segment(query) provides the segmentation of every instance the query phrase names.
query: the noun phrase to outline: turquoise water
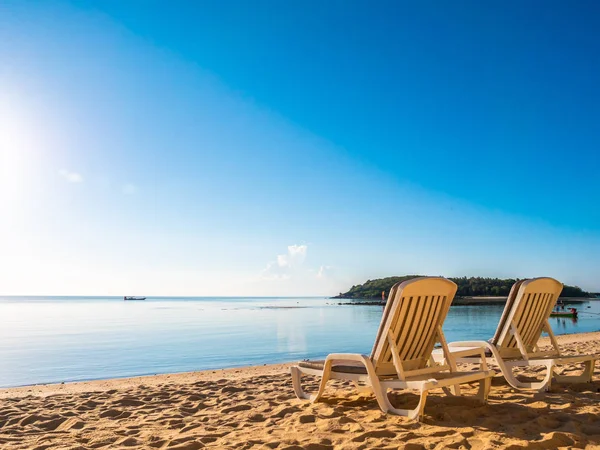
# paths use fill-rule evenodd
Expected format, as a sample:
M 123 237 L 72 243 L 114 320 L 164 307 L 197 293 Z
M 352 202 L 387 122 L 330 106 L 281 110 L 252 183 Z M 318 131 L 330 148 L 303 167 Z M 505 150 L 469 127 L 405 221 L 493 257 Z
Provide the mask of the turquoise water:
M 322 357 L 331 352 L 352 352 L 369 353 L 382 313 L 381 306 L 338 306 L 333 299 L 317 298 L 154 298 L 139 302 L 125 302 L 120 298 L 80 297 L 0 297 L 0 387 L 177 372 L 272 363 Z M 447 340 L 488 339 L 492 335 L 502 310 L 502 305 L 452 306 L 444 327 Z M 583 312 L 600 314 L 600 301 L 577 305 L 582 313 L 578 321 L 551 318 L 551 324 L 557 334 L 600 330 L 600 316 Z

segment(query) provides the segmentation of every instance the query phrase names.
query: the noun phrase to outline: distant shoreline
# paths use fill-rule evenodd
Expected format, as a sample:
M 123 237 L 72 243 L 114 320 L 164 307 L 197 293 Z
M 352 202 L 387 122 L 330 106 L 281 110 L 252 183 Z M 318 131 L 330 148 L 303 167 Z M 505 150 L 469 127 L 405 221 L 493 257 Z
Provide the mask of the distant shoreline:
M 466 296 L 456 296 L 451 306 L 477 305 L 502 304 L 506 304 L 507 297 L 503 296 L 482 296 L 478 297 Z M 347 300 L 352 300 L 354 301 L 342 302 L 338 302 L 337 305 L 344 306 L 361 306 L 370 305 L 374 306 L 378 305 L 380 306 L 385 304 L 385 302 L 369 299 L 344 299 Z M 590 301 L 599 301 L 599 298 L 591 297 L 560 297 L 560 300 L 566 303 L 582 303 Z
M 451 277 L 447 279 L 457 285 L 455 295 L 457 300 L 453 304 L 474 304 L 474 300 L 458 300 L 459 298 L 468 299 L 477 298 L 477 303 L 487 304 L 492 303 L 504 303 L 518 279 L 509 278 L 507 279 L 478 277 L 466 277 Z M 420 275 L 410 274 L 401 276 L 394 276 L 370 280 L 362 284 L 352 286 L 348 291 L 332 297 L 332 299 L 363 299 L 378 303 L 383 293 L 389 295 L 394 286 L 424 276 Z M 580 287 L 564 284 L 560 297 L 578 299 L 577 301 L 597 296 L 594 292 L 583 291 Z
M 489 304 L 505 304 L 508 297 L 493 297 L 495 296 L 469 297 L 465 296 L 463 297 L 456 297 L 453 302 L 453 305 L 466 305 Z M 560 300 L 567 303 L 583 303 L 589 301 L 599 300 L 598 298 L 586 297 L 560 297 Z

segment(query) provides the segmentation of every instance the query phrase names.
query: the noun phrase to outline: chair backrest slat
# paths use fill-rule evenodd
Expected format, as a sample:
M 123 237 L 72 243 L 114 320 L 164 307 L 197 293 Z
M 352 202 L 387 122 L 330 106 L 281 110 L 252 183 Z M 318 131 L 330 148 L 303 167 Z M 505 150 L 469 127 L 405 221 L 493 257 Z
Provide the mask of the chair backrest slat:
M 519 280 L 514 283 L 511 289 L 504 308 L 502 315 L 499 321 L 498 326 L 494 335 L 490 341 L 493 345 L 497 345 L 501 334 L 506 326 L 507 320 L 513 308 L 514 303 L 518 294 L 520 286 L 525 280 Z
M 432 296 L 431 301 L 429 301 L 426 297 L 423 302 L 424 304 L 421 323 L 425 325 L 419 327 L 412 341 L 409 349 L 406 355 L 406 359 L 416 359 L 420 353 L 422 355 L 427 336 L 431 333 L 432 327 L 432 320 L 435 320 L 435 315 L 439 312 L 438 301 L 439 296 Z
M 403 360 L 407 359 L 407 356 L 415 342 L 416 337 L 420 331 L 422 318 L 423 308 L 425 306 L 426 300 L 419 296 L 409 303 L 412 311 L 412 314 L 407 315 L 405 327 L 407 329 L 406 336 L 402 336 L 402 339 L 397 339 L 398 348 L 400 352 L 400 358 Z M 398 334 L 403 333 L 404 330 L 398 330 Z
M 545 311 L 547 306 L 546 301 L 548 293 L 536 292 L 530 298 L 531 307 L 529 308 L 529 312 L 523 315 L 521 322 L 524 322 L 521 328 L 524 342 L 530 342 L 534 339 L 537 330 L 536 325 L 541 323 L 545 318 Z M 530 320 L 526 320 L 526 316 L 530 316 Z
M 390 292 L 371 355 L 377 375 L 390 375 L 398 373 L 393 364 L 393 359 L 388 339 L 388 334 L 393 339 L 398 351 L 404 370 L 408 371 L 421 369 L 425 368 L 437 339 L 437 327 L 442 324 L 446 316 L 457 289 L 456 284 L 444 278 L 438 277 L 422 277 L 396 284 Z
M 562 290 L 563 285 L 555 279 L 549 278 L 537 278 L 517 282 L 511 291 L 511 295 L 516 288 L 514 298 L 509 298 L 504 313 L 492 342 L 499 350 L 502 355 L 511 356 L 520 354 L 517 342 L 510 327 L 514 324 L 527 352 L 533 352 L 542 333 L 544 326 Z

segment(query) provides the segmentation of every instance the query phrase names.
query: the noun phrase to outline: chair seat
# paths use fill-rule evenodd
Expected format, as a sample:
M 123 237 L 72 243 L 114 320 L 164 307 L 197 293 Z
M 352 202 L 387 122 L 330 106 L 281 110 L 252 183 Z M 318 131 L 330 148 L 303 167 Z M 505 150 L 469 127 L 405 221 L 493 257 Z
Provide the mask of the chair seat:
M 332 372 L 355 374 L 367 374 L 366 368 L 362 365 L 340 364 L 335 364 L 335 362 L 332 366 Z M 300 367 L 317 370 L 323 370 L 325 361 L 323 360 L 306 360 L 298 363 L 299 368 Z
M 450 353 L 455 354 L 461 352 L 471 352 L 472 354 L 468 355 L 460 356 L 460 358 L 468 359 L 469 358 L 479 358 L 481 349 L 480 347 L 452 347 L 452 345 L 449 349 Z M 432 355 L 435 361 L 438 362 L 444 359 L 443 349 L 434 349 Z M 485 356 L 489 358 L 493 356 L 491 351 L 485 347 L 484 352 Z

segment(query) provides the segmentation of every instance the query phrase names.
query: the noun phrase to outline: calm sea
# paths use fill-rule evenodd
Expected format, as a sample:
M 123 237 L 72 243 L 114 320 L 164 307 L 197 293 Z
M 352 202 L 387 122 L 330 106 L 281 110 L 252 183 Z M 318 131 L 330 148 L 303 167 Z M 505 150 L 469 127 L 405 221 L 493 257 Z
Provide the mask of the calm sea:
M 0 383 L 1 387 L 68 381 L 98 379 L 273 363 L 321 357 L 331 352 L 352 352 L 369 353 L 382 313 L 381 306 L 338 306 L 333 299 L 316 298 L 150 298 L 146 301 L 124 302 L 122 298 L 92 297 L 0 297 Z M 502 305 L 452 307 L 444 326 L 448 340 L 490 339 L 502 311 Z M 600 330 L 600 310 L 600 302 L 591 302 L 577 306 L 582 313 L 578 321 L 551 318 L 551 324 L 557 334 Z

